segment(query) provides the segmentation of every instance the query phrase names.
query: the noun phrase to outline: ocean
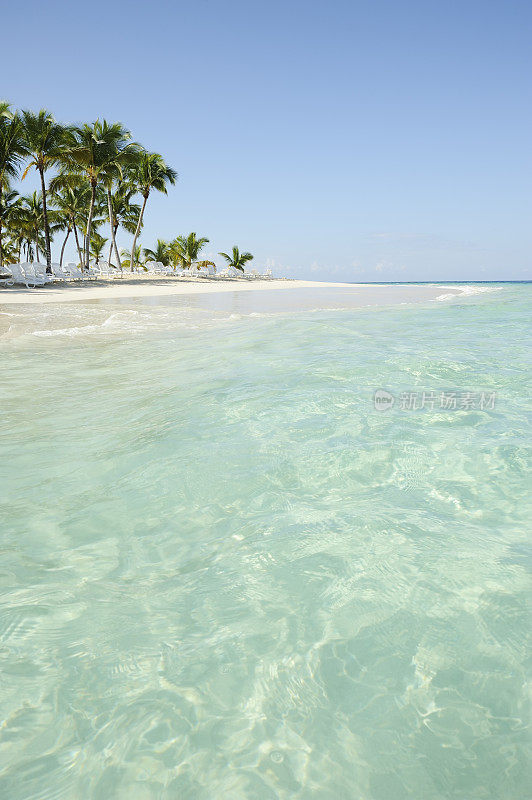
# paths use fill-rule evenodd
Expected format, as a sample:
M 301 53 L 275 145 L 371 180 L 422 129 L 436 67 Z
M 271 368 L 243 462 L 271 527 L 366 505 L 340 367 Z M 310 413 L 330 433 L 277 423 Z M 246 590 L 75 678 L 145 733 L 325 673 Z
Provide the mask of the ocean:
M 0 796 L 6 800 L 73 800 L 248 800 L 523 800 L 530 796 L 526 650 L 530 643 L 530 376 L 531 284 L 506 284 L 442 286 L 414 301 L 410 292 L 366 305 L 354 290 L 258 292 L 189 298 L 158 298 L 19 306 L 0 305 L 1 412 Z

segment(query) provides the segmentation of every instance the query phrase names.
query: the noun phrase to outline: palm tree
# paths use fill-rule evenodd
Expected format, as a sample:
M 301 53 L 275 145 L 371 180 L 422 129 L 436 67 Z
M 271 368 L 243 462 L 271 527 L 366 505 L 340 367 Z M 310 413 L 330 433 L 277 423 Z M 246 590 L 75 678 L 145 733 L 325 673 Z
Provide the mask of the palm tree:
M 0 220 L 3 227 L 3 231 L 8 235 L 9 241 L 4 238 L 2 242 L 2 250 L 3 259 L 9 263 L 13 262 L 13 255 L 18 251 L 16 239 L 20 225 L 23 218 L 22 205 L 22 201 L 17 191 L 13 190 L 6 184 L 3 192 L 0 196 Z
M 2 206 L 2 193 L 9 191 L 9 180 L 17 178 L 21 164 L 27 153 L 27 148 L 23 133 L 23 127 L 19 116 L 11 112 L 8 102 L 2 101 L 0 105 L 0 206 Z M 2 218 L 0 215 L 0 268 L 3 264 L 2 235 Z
M 84 257 L 77 232 L 86 228 L 89 208 L 91 199 L 91 189 L 84 176 L 78 173 L 70 173 L 63 170 L 51 180 L 49 188 L 51 196 L 51 201 L 61 218 L 69 217 L 71 225 L 63 225 L 63 230 L 67 230 L 67 239 L 71 231 L 73 231 L 80 265 L 84 264 Z M 96 190 L 95 207 L 98 214 L 104 200 L 100 186 Z M 92 228 L 102 223 L 103 219 L 95 219 L 93 211 Z M 66 242 L 65 240 L 62 247 L 60 264 L 62 265 L 62 259 Z
M 24 129 L 24 136 L 30 160 L 22 177 L 23 180 L 31 168 L 35 167 L 39 174 L 41 183 L 43 218 L 46 255 L 47 272 L 51 273 L 51 259 L 50 230 L 47 205 L 47 194 L 45 182 L 45 172 L 51 167 L 56 165 L 60 159 L 65 139 L 65 128 L 56 122 L 51 113 L 42 108 L 37 114 L 28 110 L 22 111 L 21 118 Z
M 134 194 L 133 189 L 124 183 L 119 183 L 115 191 L 111 195 L 111 212 L 110 216 L 113 221 L 111 228 L 111 241 L 109 253 L 109 264 L 111 261 L 113 248 L 115 252 L 118 268 L 122 268 L 120 257 L 116 243 L 116 235 L 120 224 L 128 232 L 132 234 L 135 232 L 137 220 L 140 213 L 140 205 L 131 202 L 131 198 Z
M 132 261 L 131 256 L 131 252 L 122 248 L 121 252 L 122 262 L 122 266 L 126 268 L 131 268 Z M 135 249 L 134 264 L 142 265 L 142 247 L 139 243 Z
M 134 271 L 137 239 L 143 223 L 143 218 L 146 205 L 150 192 L 154 189 L 162 193 L 167 194 L 167 184 L 174 185 L 177 178 L 177 172 L 167 165 L 160 154 L 143 151 L 139 155 L 137 164 L 131 170 L 129 174 L 130 181 L 135 190 L 142 195 L 143 200 L 133 240 L 131 251 L 133 255 L 131 262 L 131 271 Z
M 11 238 L 4 242 L 4 260 L 7 265 L 16 263 L 21 260 L 18 256 L 19 252 L 18 243 L 16 239 Z
M 161 263 L 165 266 L 168 266 L 170 262 L 170 255 L 168 242 L 158 238 L 156 248 L 153 250 L 148 248 L 144 248 L 144 254 L 145 260 L 150 260 Z
M 109 124 L 105 119 L 102 123 L 97 119 L 93 124 L 86 124 L 69 129 L 67 137 L 67 145 L 63 157 L 64 170 L 74 172 L 83 175 L 88 183 L 91 192 L 85 237 L 84 260 L 82 268 L 88 268 L 89 258 L 89 247 L 97 188 L 103 181 L 107 184 L 112 176 L 121 177 L 121 168 L 117 161 L 117 156 L 125 147 L 130 134 L 120 123 Z
M 171 262 L 174 267 L 178 265 L 184 268 L 190 268 L 191 261 L 187 251 L 187 236 L 179 235 L 169 243 L 169 251 Z
M 35 258 L 38 262 L 39 256 L 39 251 L 44 251 L 46 244 L 43 236 L 44 226 L 43 205 L 41 192 L 34 191 L 31 195 L 21 197 L 21 225 L 25 228 L 26 234 L 30 236 L 32 241 L 35 245 Z
M 57 223 L 56 227 L 57 231 L 66 232 L 66 234 L 61 247 L 59 263 L 62 266 L 65 248 L 72 229 L 72 224 L 70 214 L 63 211 L 55 211 Z
M 0 119 L 3 118 L 9 119 L 12 115 L 10 111 L 10 103 L 6 101 L 0 101 Z
M 23 229 L 20 224 L 17 224 L 16 228 L 11 232 L 10 237 L 11 241 L 16 249 L 18 254 L 16 261 L 19 262 L 21 261 L 21 254 L 26 243 L 26 238 L 25 233 Z
M 111 261 L 111 255 L 114 248 L 119 268 L 122 269 L 119 252 L 116 242 L 116 233 L 119 224 L 114 217 L 116 202 L 113 202 L 113 188 L 116 184 L 117 192 L 127 192 L 130 198 L 134 192 L 132 187 L 127 188 L 123 180 L 125 168 L 133 169 L 139 160 L 142 149 L 136 142 L 118 143 L 114 154 L 110 157 L 103 176 L 105 185 L 108 220 L 111 233 L 111 240 L 109 262 Z M 133 233 L 136 227 L 128 224 L 125 229 Z
M 8 221 L 5 228 L 11 242 L 16 249 L 18 254 L 18 261 L 21 262 L 21 253 L 25 253 L 28 261 L 34 261 L 34 250 L 35 234 L 32 217 L 28 210 L 27 205 L 22 197 L 18 197 L 14 202 L 16 202 L 16 210 L 8 209 L 7 215 Z M 43 245 L 42 235 L 39 240 L 40 245 Z M 4 204 L 6 195 L 4 191 Z
M 173 260 L 185 268 L 190 269 L 193 262 L 197 261 L 200 252 L 209 241 L 205 236 L 198 239 L 196 233 L 192 232 L 187 236 L 177 236 L 170 244 L 170 253 Z
M 97 266 L 98 264 L 103 252 L 103 250 L 107 241 L 107 238 L 100 235 L 98 232 L 94 231 L 91 236 L 90 249 L 90 254 L 95 260 Z
M 33 237 L 33 232 L 29 224 L 22 223 L 19 227 L 15 240 L 19 250 L 19 262 L 21 251 L 25 256 L 27 261 L 32 262 L 35 260 L 34 242 Z
M 0 225 L 12 240 L 16 232 L 17 225 L 21 220 L 22 201 L 17 191 L 10 189 L 9 184 L 4 183 L 4 191 L 0 193 Z M 2 256 L 5 260 L 6 254 L 6 242 L 2 240 L 1 245 Z
M 74 233 L 79 260 L 82 264 L 82 253 L 78 236 L 78 228 L 85 226 L 84 216 L 90 200 L 90 188 L 84 184 L 75 187 L 65 182 L 62 186 L 51 181 L 50 187 L 52 192 L 50 198 L 52 204 L 62 223 L 62 229 L 67 232 L 61 249 L 60 260 L 62 266 L 65 247 L 71 232 Z
M 253 259 L 253 255 L 251 253 L 247 252 L 240 254 L 238 247 L 234 246 L 232 250 L 232 256 L 222 252 L 218 254 L 225 258 L 229 266 L 239 270 L 243 272 L 245 271 L 245 264 L 249 261 Z

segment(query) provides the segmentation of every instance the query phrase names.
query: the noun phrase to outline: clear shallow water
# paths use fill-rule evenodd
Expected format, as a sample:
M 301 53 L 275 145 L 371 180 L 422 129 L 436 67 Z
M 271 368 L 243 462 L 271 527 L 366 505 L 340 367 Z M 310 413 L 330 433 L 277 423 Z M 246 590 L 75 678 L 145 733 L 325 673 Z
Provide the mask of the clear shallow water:
M 0 575 L 0 796 L 10 800 L 60 798 L 318 798 L 352 800 L 527 798 L 526 666 L 528 570 L 529 354 L 530 287 L 505 286 L 498 291 L 443 302 L 381 310 L 249 314 L 174 302 L 76 305 L 2 309 L 2 520 Z M 373 392 L 381 387 L 393 393 L 423 391 L 498 392 L 494 409 L 401 411 L 398 403 L 386 414 L 373 410 Z

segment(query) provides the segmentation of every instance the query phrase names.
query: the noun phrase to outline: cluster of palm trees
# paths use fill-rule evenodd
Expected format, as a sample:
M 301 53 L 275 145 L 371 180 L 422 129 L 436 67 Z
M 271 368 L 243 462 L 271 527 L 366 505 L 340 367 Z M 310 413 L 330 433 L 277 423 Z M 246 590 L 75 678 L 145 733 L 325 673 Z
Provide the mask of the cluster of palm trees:
M 45 256 L 47 271 L 51 272 L 51 244 L 57 234 L 64 234 L 60 254 L 61 265 L 69 237 L 73 235 L 81 268 L 88 269 L 90 260 L 100 261 L 108 246 L 108 261 L 132 271 L 146 259 L 188 268 L 199 263 L 200 252 L 210 240 L 192 233 L 169 242 L 159 240 L 153 250 L 141 248 L 138 242 L 149 197 L 155 191 L 166 194 L 169 186 L 175 183 L 177 174 L 158 153 L 149 152 L 132 140 L 130 132 L 120 124 L 97 120 L 92 124 L 60 125 L 47 110 L 15 112 L 8 103 L 0 101 L 0 268 L 10 263 L 39 260 L 41 253 Z M 41 189 L 22 197 L 13 187 L 14 182 L 25 177 L 32 168 L 38 173 Z M 252 255 L 233 248 L 232 256 L 221 253 L 230 265 L 242 271 Z M 133 236 L 130 251 L 118 251 L 117 234 L 120 227 Z M 101 236 L 99 227 L 108 225 L 109 237 Z
M 209 238 L 203 237 L 198 238 L 194 231 L 187 236 L 178 236 L 173 240 L 168 242 L 158 238 L 155 249 L 145 248 L 141 251 L 139 247 L 135 259 L 137 264 L 141 259 L 158 262 L 166 266 L 179 266 L 185 269 L 191 269 L 195 266 L 201 268 L 214 263 L 208 260 L 200 260 L 200 253 L 209 242 Z M 250 252 L 240 253 L 239 248 L 235 246 L 231 255 L 223 252 L 219 253 L 226 261 L 229 266 L 244 272 L 246 263 L 254 258 Z M 129 264 L 130 254 L 127 250 L 124 254 L 127 258 Z
M 47 269 L 51 271 L 51 240 L 58 231 L 65 231 L 62 254 L 69 236 L 73 232 L 82 269 L 88 268 L 92 250 L 101 250 L 102 238 L 96 229 L 106 220 L 110 231 L 110 255 L 113 251 L 120 267 L 120 257 L 116 243 L 117 228 L 121 225 L 133 234 L 133 253 L 142 224 L 147 201 L 152 191 L 167 192 L 167 187 L 176 181 L 177 175 L 160 154 L 149 152 L 131 139 L 131 134 L 119 123 L 110 124 L 106 121 L 80 125 L 60 125 L 47 110 L 15 112 L 4 101 L 0 105 L 0 265 L 24 253 L 29 261 L 39 257 L 39 251 L 45 254 Z M 11 182 L 19 178 L 23 165 L 22 180 L 33 167 L 39 175 L 41 190 L 23 198 L 11 187 Z M 53 168 L 54 174 L 47 187 L 46 176 Z M 132 201 L 137 194 L 143 199 L 140 206 Z

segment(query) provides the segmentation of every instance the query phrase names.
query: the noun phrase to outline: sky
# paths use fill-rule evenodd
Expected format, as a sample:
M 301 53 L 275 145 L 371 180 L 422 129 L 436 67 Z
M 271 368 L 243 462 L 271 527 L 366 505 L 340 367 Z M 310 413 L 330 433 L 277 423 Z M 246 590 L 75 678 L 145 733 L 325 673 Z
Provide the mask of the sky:
M 121 121 L 148 150 L 160 152 L 180 176 L 167 196 L 150 196 L 141 243 L 146 246 L 192 231 L 209 238 L 207 256 L 238 246 L 256 256 L 252 266 L 272 268 L 274 274 L 336 281 L 531 280 L 532 3 L 527 0 L 330 0 L 323 2 L 292 0 L 197 0 L 193 2 L 94 0 L 89 4 L 53 0 L 18 3 L 2 0 L 2 76 L 0 94 L 18 108 L 47 108 L 62 122 Z M 30 176 L 20 187 L 25 193 L 38 185 Z M 130 236 L 119 237 L 119 246 L 130 246 Z

